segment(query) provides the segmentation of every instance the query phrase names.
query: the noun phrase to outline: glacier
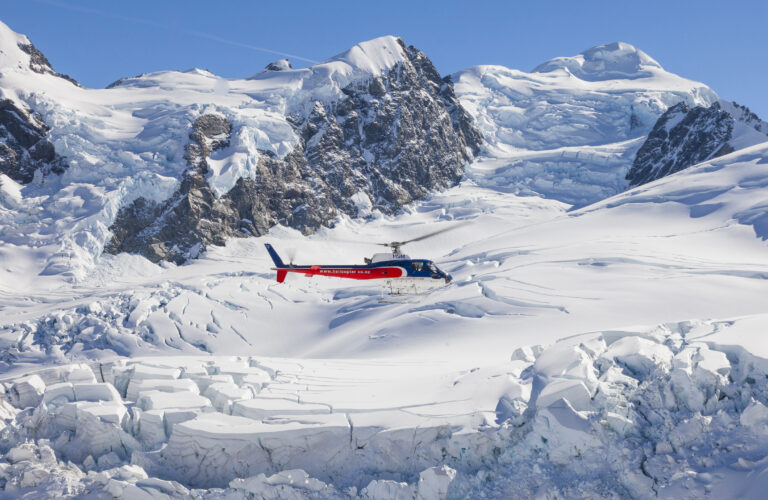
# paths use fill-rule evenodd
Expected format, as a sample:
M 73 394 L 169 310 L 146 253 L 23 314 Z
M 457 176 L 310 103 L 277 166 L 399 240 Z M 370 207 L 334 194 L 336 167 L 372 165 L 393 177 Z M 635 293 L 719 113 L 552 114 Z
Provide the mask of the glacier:
M 641 50 L 623 42 L 591 48 L 576 56 L 557 58 L 542 64 L 529 73 L 498 66 L 476 66 L 450 75 L 463 104 L 473 116 L 485 140 L 484 154 L 476 161 L 469 175 L 480 184 L 524 195 L 544 196 L 578 206 L 584 206 L 624 191 L 628 186 L 625 177 L 635 155 L 658 118 L 670 107 L 679 103 L 707 107 L 719 101 L 718 95 L 704 84 L 689 80 L 668 72 Z M 758 138 L 750 144 L 764 142 L 765 138 Z
M 236 138 L 238 155 L 214 163 L 209 183 L 219 194 L 250 169 L 247 158 L 261 150 L 287 155 L 297 139 L 284 114 L 307 101 L 305 92 L 332 100 L 349 81 L 387 71 L 403 55 L 395 38 L 385 36 L 304 70 L 273 71 L 228 81 L 202 70 L 155 73 L 121 80 L 109 89 L 84 89 L 52 73 L 29 73 L 27 52 L 5 50 L 0 85 L 4 97 L 40 113 L 69 166 L 64 173 L 23 184 L 0 176 L 0 486 L 8 497 L 224 498 L 643 498 L 762 498 L 768 461 L 768 345 L 765 341 L 768 241 L 768 144 L 761 121 L 722 100 L 707 86 L 670 74 L 648 55 L 625 43 L 610 44 L 544 63 L 529 73 L 496 66 L 474 67 L 450 76 L 457 94 L 486 142 L 459 183 L 387 215 L 358 197 L 363 217 L 342 216 L 310 236 L 279 224 L 260 237 L 231 239 L 184 264 L 152 263 L 138 255 L 101 253 L 118 208 L 139 195 L 160 201 L 172 194 L 184 169 L 183 142 L 172 131 L 206 113 L 224 113 L 236 127 L 259 132 Z M 388 302 L 377 287 L 298 277 L 277 285 L 263 243 L 296 250 L 298 262 L 360 263 L 376 242 L 404 240 L 466 220 L 460 228 L 408 248 L 411 255 L 429 257 L 454 276 L 454 283 L 416 301 Z M 634 156 L 660 116 L 679 102 L 691 106 L 719 105 L 737 118 L 731 152 L 629 190 L 625 177 Z M 28 41 L 0 23 L 0 43 L 11 48 Z

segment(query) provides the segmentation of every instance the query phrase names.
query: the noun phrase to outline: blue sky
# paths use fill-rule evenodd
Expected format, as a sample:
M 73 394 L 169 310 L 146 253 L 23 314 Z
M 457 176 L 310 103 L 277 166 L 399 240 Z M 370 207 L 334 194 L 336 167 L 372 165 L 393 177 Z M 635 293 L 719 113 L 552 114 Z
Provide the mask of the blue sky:
M 88 87 L 102 87 L 121 77 L 165 69 L 205 68 L 225 77 L 245 77 L 262 69 L 267 63 L 283 56 L 255 49 L 262 48 L 290 54 L 295 67 L 306 65 L 308 60 L 321 60 L 345 50 L 359 41 L 394 33 L 425 52 L 443 75 L 477 64 L 498 64 L 527 71 L 552 57 L 573 55 L 595 45 L 620 40 L 640 47 L 670 71 L 708 84 L 724 98 L 740 102 L 768 120 L 768 2 L 762 1 L 620 1 L 442 1 L 436 2 L 388 0 L 376 2 L 354 1 L 224 1 L 220 2 L 143 0 L 120 2 L 89 0 L 3 0 L 0 19 L 14 30 L 28 35 L 58 71 L 69 74 Z

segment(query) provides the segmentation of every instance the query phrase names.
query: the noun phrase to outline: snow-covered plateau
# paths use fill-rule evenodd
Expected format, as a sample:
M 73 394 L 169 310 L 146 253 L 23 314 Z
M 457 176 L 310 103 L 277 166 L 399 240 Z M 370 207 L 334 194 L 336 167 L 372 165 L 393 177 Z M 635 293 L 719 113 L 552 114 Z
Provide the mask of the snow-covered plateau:
M 442 182 L 393 211 L 385 208 L 372 179 L 389 171 L 377 163 L 386 141 L 360 153 L 368 176 L 352 199 L 356 215 L 340 208 L 333 221 L 307 232 L 278 222 L 259 236 L 229 238 L 179 265 L 130 253 L 103 253 L 119 211 L 140 198 L 164 204 L 186 180 L 191 128 L 202 115 L 224 116 L 233 133 L 205 135 L 198 146 L 211 149 L 204 181 L 221 198 L 243 177 L 260 178 L 259 158 L 289 158 L 298 144 L 307 151 L 354 110 L 324 113 L 319 138 L 307 140 L 296 125 L 323 105 L 332 110 L 351 87 L 373 89 L 352 99 L 356 106 L 399 99 L 398 75 L 426 74 L 421 56 L 392 37 L 375 39 L 318 65 L 294 71 L 284 60 L 245 80 L 226 80 L 201 70 L 156 73 L 119 81 L 110 89 L 83 89 L 39 62 L 25 37 L 0 24 L 0 94 L 13 104 L 3 123 L 25 122 L 26 133 L 2 128 L 8 158 L 17 158 L 26 175 L 0 174 L 0 498 L 427 499 L 470 498 L 764 498 L 768 473 L 768 125 L 741 107 L 725 102 L 705 85 L 669 73 L 646 53 L 620 42 L 547 62 L 528 73 L 497 66 L 477 66 L 449 76 L 439 94 L 428 92 L 435 80 L 425 77 L 424 106 L 445 119 L 443 130 L 467 151 L 431 145 L 439 158 L 467 158 L 458 183 Z M 264 242 L 303 263 L 362 263 L 381 242 L 405 240 L 467 221 L 455 230 L 407 246 L 410 256 L 432 259 L 455 280 L 425 296 L 392 298 L 364 282 L 296 277 L 278 285 Z M 630 188 L 628 176 L 642 147 L 675 165 L 674 173 Z M 462 129 L 465 109 L 483 144 L 471 152 L 472 129 Z M 717 136 L 718 152 L 690 149 Z M 48 140 L 54 149 L 35 157 Z M 383 184 L 408 186 L 400 177 Z

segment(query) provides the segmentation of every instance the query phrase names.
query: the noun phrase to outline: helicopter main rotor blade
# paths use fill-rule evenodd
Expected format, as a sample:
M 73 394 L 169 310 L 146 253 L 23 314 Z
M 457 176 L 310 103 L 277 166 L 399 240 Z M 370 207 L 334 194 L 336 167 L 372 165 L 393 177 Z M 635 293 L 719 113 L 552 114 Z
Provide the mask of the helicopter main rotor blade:
M 364 241 L 343 239 L 331 239 L 325 240 L 330 242 L 347 243 L 365 245 L 372 245 L 389 247 L 398 246 L 402 246 L 408 243 L 419 241 L 462 227 L 469 224 L 472 221 L 463 221 L 452 226 L 435 231 L 410 240 L 400 241 L 396 241 L 385 243 L 381 243 Z
M 404 241 L 400 242 L 399 241 L 399 245 L 404 245 L 408 243 L 419 241 L 450 231 L 457 229 L 464 226 L 468 225 L 471 221 L 464 221 L 449 227 L 423 235 L 419 237 Z
M 331 239 L 324 239 L 323 242 L 340 243 L 345 243 L 363 245 L 380 245 L 379 243 L 375 243 L 366 241 L 346 239 L 338 239 L 335 238 Z

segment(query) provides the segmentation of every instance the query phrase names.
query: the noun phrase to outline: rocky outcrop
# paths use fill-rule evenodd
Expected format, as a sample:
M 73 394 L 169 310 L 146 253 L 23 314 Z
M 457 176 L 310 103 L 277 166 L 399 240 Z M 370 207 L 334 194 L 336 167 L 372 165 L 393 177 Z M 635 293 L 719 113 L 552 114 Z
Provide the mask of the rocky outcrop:
M 227 237 L 233 236 L 231 228 L 237 221 L 225 199 L 218 200 L 204 179 L 209 167 L 206 161 L 211 152 L 228 145 L 232 125 L 222 116 L 207 114 L 198 118 L 193 124 L 185 156 L 190 168 L 186 172 L 179 188 L 171 198 L 160 204 L 141 197 L 120 211 L 111 229 L 114 238 L 105 246 L 105 252 L 112 253 L 127 252 L 140 254 L 155 262 L 163 259 L 180 263 L 190 257 L 196 257 L 205 243 L 222 245 Z
M 283 59 L 270 63 L 265 67 L 265 71 L 284 71 L 292 69 L 292 65 L 288 59 Z
M 295 150 L 281 159 L 266 151 L 260 151 L 256 176 L 240 179 L 225 196 L 217 197 L 206 181 L 207 159 L 211 152 L 227 147 L 232 128 L 226 118 L 213 114 L 202 115 L 193 125 L 187 152 L 188 170 L 177 193 L 160 206 L 141 198 L 121 210 L 111 229 L 114 237 L 104 250 L 111 253 L 124 251 L 141 254 L 153 261 L 166 260 L 181 262 L 196 255 L 209 244 L 220 245 L 229 237 L 261 235 L 278 223 L 298 229 L 308 235 L 340 215 L 361 216 L 360 205 L 391 214 L 413 201 L 425 198 L 432 191 L 454 185 L 462 178 L 464 166 L 479 149 L 481 137 L 454 95 L 450 80 L 443 80 L 423 52 L 400 43 L 408 58 L 387 73 L 369 80 L 354 82 L 343 89 L 344 98 L 330 102 L 316 101 L 309 103 L 311 111 L 303 114 L 295 113 L 287 117 L 299 137 Z
M 630 186 L 638 186 L 674 173 L 706 160 L 732 152 L 733 148 L 728 142 L 732 137 L 735 121 L 733 116 L 716 103 L 709 107 L 696 106 L 691 108 L 685 101 L 669 108 L 658 120 L 644 143 L 638 151 L 632 166 L 626 177 L 630 182 Z
M 763 121 L 753 112 L 747 107 L 743 105 L 740 105 L 734 101 L 726 103 L 729 112 L 736 120 L 741 122 L 752 128 L 758 132 L 768 135 L 768 123 Z
M 53 70 L 52 66 L 44 54 L 40 51 L 30 42 L 26 44 L 19 43 L 18 47 L 23 51 L 30 56 L 30 61 L 29 66 L 32 71 L 42 74 L 49 74 L 66 80 L 79 87 L 82 87 L 76 80 L 68 75 L 59 73 Z
M 66 167 L 63 159 L 56 152 L 53 144 L 46 138 L 49 128 L 38 114 L 20 108 L 9 99 L 0 100 L 0 172 L 20 183 L 30 183 L 38 171 L 43 175 L 50 173 L 62 173 Z
M 124 82 L 140 78 L 146 74 L 144 72 L 133 77 L 127 77 L 119 78 L 119 79 L 112 82 L 105 87 L 105 89 L 110 89 L 118 87 L 124 83 Z

